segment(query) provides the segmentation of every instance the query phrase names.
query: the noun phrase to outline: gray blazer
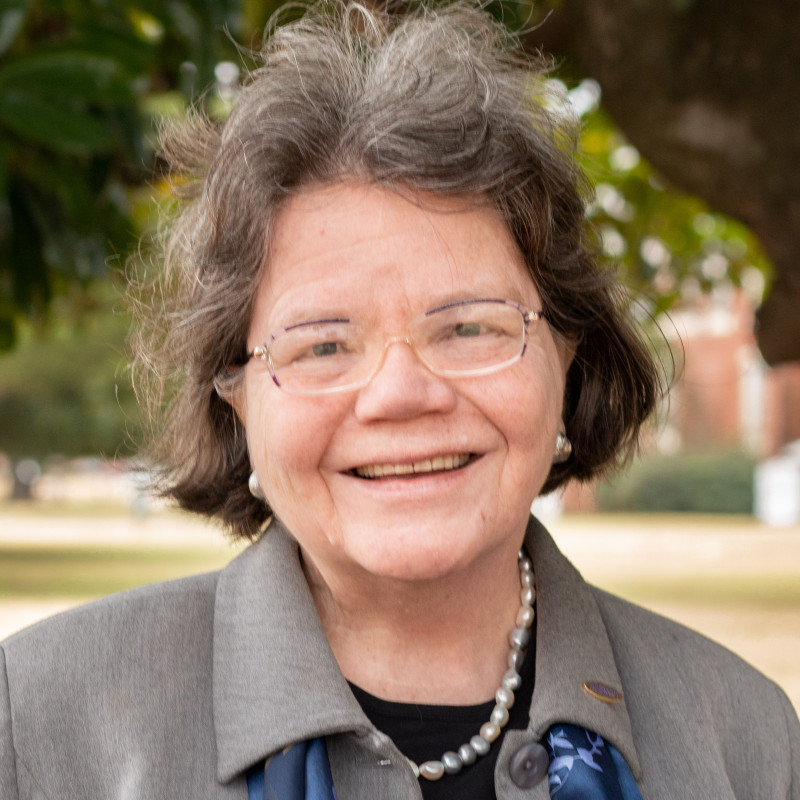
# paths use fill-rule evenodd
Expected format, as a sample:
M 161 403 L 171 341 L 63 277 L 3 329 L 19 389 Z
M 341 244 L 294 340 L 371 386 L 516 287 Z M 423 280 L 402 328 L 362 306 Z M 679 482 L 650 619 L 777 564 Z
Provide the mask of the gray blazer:
M 156 800 L 248 798 L 243 770 L 292 742 L 325 735 L 339 800 L 421 799 L 417 780 L 390 740 L 372 727 L 353 697 L 329 649 L 299 565 L 296 543 L 275 523 L 264 537 L 220 572 L 125 592 L 61 615 L 12 636 L 0 646 L 0 800 Z M 787 698 L 774 684 L 725 649 L 691 631 L 587 585 L 539 524 L 532 520 L 527 537 L 537 576 L 537 621 L 536 681 L 528 730 L 506 732 L 495 771 L 499 800 L 549 800 L 547 777 L 530 789 L 519 788 L 511 778 L 510 759 L 523 745 L 540 740 L 554 722 L 570 722 L 590 728 L 615 745 L 627 761 L 646 800 L 800 800 L 800 724 Z M 615 706 L 591 697 L 581 687 L 589 679 L 623 691 L 625 700 Z

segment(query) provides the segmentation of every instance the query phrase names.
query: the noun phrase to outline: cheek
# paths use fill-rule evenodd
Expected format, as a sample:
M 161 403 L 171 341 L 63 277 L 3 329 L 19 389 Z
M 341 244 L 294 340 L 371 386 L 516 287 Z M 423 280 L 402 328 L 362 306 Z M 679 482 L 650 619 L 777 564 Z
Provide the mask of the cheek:
M 531 359 L 512 386 L 505 387 L 503 404 L 507 417 L 507 424 L 513 431 L 518 442 L 537 440 L 552 426 L 558 425 L 562 409 L 564 388 L 564 378 L 557 359 Z
M 506 436 L 510 453 L 526 464 L 524 469 L 531 470 L 532 466 L 539 467 L 546 464 L 548 470 L 552 449 L 552 442 L 558 429 L 561 405 L 540 385 L 527 386 L 527 396 L 523 399 L 517 397 L 516 404 L 510 407 L 516 409 L 508 422 Z
M 507 443 L 509 455 L 509 465 L 520 480 L 543 480 L 551 466 L 553 442 L 561 423 L 564 383 L 563 374 L 557 359 L 537 359 L 513 384 L 503 388 L 502 393 L 498 393 L 498 406 L 503 408 L 501 430 Z
M 301 498 L 309 499 L 313 490 L 315 482 L 321 479 L 319 468 L 329 441 L 327 432 L 336 428 L 329 415 L 317 410 L 306 400 L 283 395 L 266 398 L 258 397 L 247 405 L 247 440 L 251 459 L 268 500 L 279 514 L 285 502 L 295 502 Z

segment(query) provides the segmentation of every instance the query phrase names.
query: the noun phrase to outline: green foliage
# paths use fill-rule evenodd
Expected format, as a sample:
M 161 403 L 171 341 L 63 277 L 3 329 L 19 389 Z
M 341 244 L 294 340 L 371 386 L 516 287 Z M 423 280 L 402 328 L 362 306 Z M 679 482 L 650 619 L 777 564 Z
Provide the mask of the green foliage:
M 159 96 L 179 97 L 181 111 L 188 101 L 202 101 L 201 92 L 214 84 L 214 66 L 224 58 L 237 58 L 237 50 L 228 35 L 246 36 L 238 0 L 176 0 L 166 3 L 144 0 L 131 4 L 108 3 L 97 0 L 5 0 L 0 8 L 0 285 L 0 351 L 13 346 L 20 319 L 44 320 L 54 299 L 107 274 L 108 266 L 134 249 L 141 232 L 135 223 L 134 192 L 150 180 L 154 163 L 152 110 Z
M 602 249 L 620 268 L 623 282 L 649 299 L 646 309 L 649 313 L 669 309 L 678 299 L 690 299 L 719 285 L 730 283 L 744 287 L 758 302 L 770 272 L 770 266 L 757 240 L 742 224 L 710 209 L 704 202 L 673 187 L 650 166 L 628 142 L 600 107 L 585 114 L 581 140 L 583 165 L 596 187 L 596 198 L 589 210 L 589 215 L 600 237 Z
M 726 452 L 668 456 L 650 455 L 635 463 L 628 471 L 611 482 L 600 486 L 598 492 L 598 501 L 602 509 L 611 511 L 676 512 L 751 514 L 753 506 L 753 471 L 755 463 L 752 456 L 739 452 Z
M 216 65 L 225 58 L 239 63 L 243 59 L 232 39 L 255 45 L 253 32 L 278 5 L 274 2 L 244 4 L 239 0 L 170 0 L 141 0 L 124 4 L 90 0 L 4 0 L 0 6 L 0 351 L 0 426 L 0 450 L 13 457 L 102 453 L 109 456 L 128 451 L 130 432 L 138 427 L 138 414 L 124 367 L 124 338 L 130 321 L 110 309 L 102 285 L 137 245 L 142 232 L 151 224 L 156 201 L 164 202 L 162 187 L 152 184 L 154 127 L 161 115 L 181 115 L 189 102 L 205 104 L 214 114 L 226 111 L 218 93 L 205 91 L 214 86 Z
M 126 316 L 115 313 L 111 293 L 98 297 L 99 291 L 78 293 L 68 301 L 62 298 L 57 304 L 63 312 L 58 322 L 44 332 L 27 329 L 14 350 L 0 357 L 0 450 L 13 458 L 33 457 L 42 458 L 54 453 L 70 456 L 97 453 L 108 457 L 130 454 L 139 422 L 138 409 L 125 365 L 124 342 L 129 324 Z

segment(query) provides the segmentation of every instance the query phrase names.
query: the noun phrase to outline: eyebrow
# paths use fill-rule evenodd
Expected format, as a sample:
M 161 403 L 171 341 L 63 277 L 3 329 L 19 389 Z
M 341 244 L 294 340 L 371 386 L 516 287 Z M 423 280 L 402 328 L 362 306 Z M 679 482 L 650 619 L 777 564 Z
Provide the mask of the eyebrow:
M 510 286 L 501 291 L 487 288 L 453 293 L 444 293 L 434 299 L 424 308 L 412 314 L 412 319 L 438 310 L 468 302 L 493 301 L 511 301 L 528 308 L 529 303 L 519 291 Z M 297 315 L 287 317 L 281 314 L 283 322 L 269 328 L 268 335 L 272 335 L 282 330 L 286 330 L 303 325 L 323 322 L 362 323 L 365 317 L 339 305 L 327 308 L 316 305 L 309 310 L 298 307 Z M 368 309 L 373 310 L 376 304 L 370 304 Z
M 271 337 L 278 335 L 280 333 L 294 329 L 299 327 L 308 326 L 316 324 L 352 324 L 351 318 L 344 316 L 329 316 L 310 319 L 306 321 L 296 322 L 272 332 Z

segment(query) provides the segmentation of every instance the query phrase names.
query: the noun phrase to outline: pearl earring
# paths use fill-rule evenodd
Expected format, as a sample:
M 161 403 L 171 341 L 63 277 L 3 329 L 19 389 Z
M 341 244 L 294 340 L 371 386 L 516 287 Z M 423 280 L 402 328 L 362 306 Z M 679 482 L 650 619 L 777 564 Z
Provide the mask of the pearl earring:
M 262 488 L 259 482 L 258 476 L 255 470 L 253 470 L 250 475 L 248 481 L 248 487 L 250 492 L 255 498 L 263 501 L 266 499 Z
M 566 462 L 570 457 L 572 453 L 572 444 L 565 434 L 566 433 L 559 432 L 556 437 L 552 462 L 554 464 L 560 464 Z

